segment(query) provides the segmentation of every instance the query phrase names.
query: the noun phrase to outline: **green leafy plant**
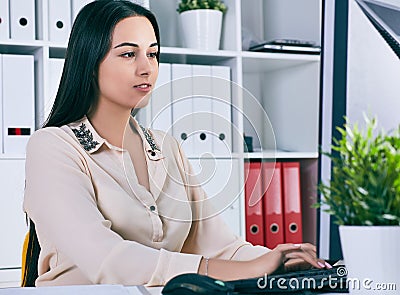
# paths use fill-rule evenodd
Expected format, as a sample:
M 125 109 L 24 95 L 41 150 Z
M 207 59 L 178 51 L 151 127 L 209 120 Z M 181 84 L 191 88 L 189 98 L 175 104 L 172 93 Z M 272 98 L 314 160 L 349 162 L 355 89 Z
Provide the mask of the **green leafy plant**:
M 391 134 L 386 134 L 382 131 L 376 132 L 377 122 L 376 118 L 371 120 L 366 117 L 366 127 L 365 132 L 361 131 L 356 123 L 352 128 L 346 119 L 345 128 L 337 128 L 343 138 L 334 141 L 331 153 L 322 152 L 322 154 L 329 157 L 332 161 L 333 168 L 330 182 L 328 184 L 320 183 L 319 188 L 322 195 L 321 200 L 316 207 L 326 205 L 324 211 L 335 216 L 339 225 L 400 225 L 400 127 Z
M 225 13 L 227 9 L 227 7 L 222 0 L 181 0 L 181 1 L 178 6 L 177 10 L 180 14 L 181 13 L 185 11 L 199 9 L 212 9 L 222 11 L 220 12 Z

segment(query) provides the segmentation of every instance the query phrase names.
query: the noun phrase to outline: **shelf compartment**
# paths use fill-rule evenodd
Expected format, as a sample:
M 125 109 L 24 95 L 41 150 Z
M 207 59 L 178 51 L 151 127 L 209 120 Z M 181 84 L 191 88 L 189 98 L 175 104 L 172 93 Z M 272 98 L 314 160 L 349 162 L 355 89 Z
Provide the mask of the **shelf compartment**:
M 303 65 L 311 63 L 319 63 L 320 59 L 320 55 L 303 54 L 281 53 L 255 52 L 242 51 L 241 55 L 243 59 L 243 72 L 248 73 L 255 73 L 275 71 L 279 70 Z
M 295 66 L 283 67 L 273 70 L 267 70 L 264 62 L 270 62 L 270 60 L 251 59 L 259 64 L 259 71 L 245 72 L 243 76 L 244 96 L 243 100 L 244 128 L 245 134 L 253 137 L 253 143 L 254 149 L 286 150 L 300 152 L 318 152 L 319 102 L 319 76 L 320 64 L 316 61 L 301 63 Z M 276 60 L 277 65 L 281 63 L 285 64 L 286 60 Z M 243 60 L 244 68 L 246 63 Z
M 321 27 L 321 14 L 322 0 L 295 1 L 291 0 L 247 0 L 241 2 L 241 23 L 243 35 L 242 42 L 242 47 L 247 50 L 251 41 L 258 43 L 265 41 L 270 41 L 276 39 L 292 39 L 310 41 L 314 42 L 316 45 L 320 45 Z
M 46 45 L 46 42 L 40 40 L 30 41 L 23 41 L 7 40 L 3 40 L 1 41 L 0 42 L 0 53 L 3 54 L 29 54 L 33 55 L 44 46 Z
M 161 39 L 161 47 L 183 47 L 184 43 L 179 13 L 177 11 L 177 1 L 162 1 L 150 0 L 150 9 L 155 15 L 157 19 L 160 31 Z M 221 34 L 220 48 L 226 50 L 237 50 L 240 42 L 239 37 L 238 30 L 240 30 L 240 25 L 237 20 L 239 11 L 239 5 L 237 0 L 224 0 L 224 2 L 228 8 L 223 17 L 222 29 Z
M 53 46 L 49 48 L 49 57 L 52 58 L 65 58 L 66 54 L 66 48 L 61 46 L 59 47 Z

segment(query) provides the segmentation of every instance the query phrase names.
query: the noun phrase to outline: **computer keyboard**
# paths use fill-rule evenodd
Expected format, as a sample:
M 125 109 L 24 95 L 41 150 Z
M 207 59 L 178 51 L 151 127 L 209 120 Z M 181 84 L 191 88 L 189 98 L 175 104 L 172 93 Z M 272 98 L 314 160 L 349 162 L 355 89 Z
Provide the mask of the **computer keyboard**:
M 171 279 L 165 286 L 162 291 L 163 295 L 174 294 L 184 295 L 191 294 L 252 294 L 282 294 L 286 293 L 293 294 L 314 294 L 333 293 L 337 292 L 344 293 L 348 293 L 347 283 L 347 269 L 343 266 L 336 266 L 331 269 L 314 269 L 277 274 L 267 275 L 261 277 L 241 280 L 225 281 L 218 280 L 210 277 L 192 273 L 179 275 Z

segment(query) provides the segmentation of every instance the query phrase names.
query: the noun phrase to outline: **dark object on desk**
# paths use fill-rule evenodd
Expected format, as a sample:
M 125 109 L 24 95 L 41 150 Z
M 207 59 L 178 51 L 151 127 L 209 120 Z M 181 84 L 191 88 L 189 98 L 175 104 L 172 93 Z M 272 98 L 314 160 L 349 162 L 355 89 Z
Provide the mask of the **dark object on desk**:
M 211 277 L 193 273 L 179 275 L 173 278 L 166 284 L 162 290 L 162 294 L 181 295 L 204 294 L 234 294 L 234 288 L 233 284 L 211 278 Z
M 267 52 L 293 53 L 299 54 L 320 54 L 321 49 L 320 46 L 316 46 L 314 42 L 308 41 L 299 40 L 291 39 L 277 39 L 272 41 L 264 42 L 259 44 L 253 45 L 249 48 L 250 51 Z
M 217 280 L 210 277 L 197 274 L 184 274 L 176 276 L 169 281 L 162 290 L 162 294 L 169 295 L 180 294 L 184 295 L 189 294 L 246 294 L 283 294 L 287 293 L 292 294 L 305 294 L 342 293 L 348 293 L 348 289 L 346 288 L 347 272 L 344 266 L 340 266 L 330 269 L 315 269 L 279 274 L 275 274 L 263 277 L 242 280 L 224 281 Z
M 253 152 L 253 137 L 251 136 L 244 136 L 244 152 Z

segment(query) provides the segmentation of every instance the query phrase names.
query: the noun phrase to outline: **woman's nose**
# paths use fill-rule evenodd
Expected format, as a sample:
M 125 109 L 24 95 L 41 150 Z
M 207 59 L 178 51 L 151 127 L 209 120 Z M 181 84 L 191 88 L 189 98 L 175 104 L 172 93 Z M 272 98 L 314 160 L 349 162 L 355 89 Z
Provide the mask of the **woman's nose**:
M 152 70 L 151 64 L 146 54 L 142 55 L 140 55 L 138 59 L 137 57 L 137 74 L 141 76 L 146 76 L 151 74 Z

